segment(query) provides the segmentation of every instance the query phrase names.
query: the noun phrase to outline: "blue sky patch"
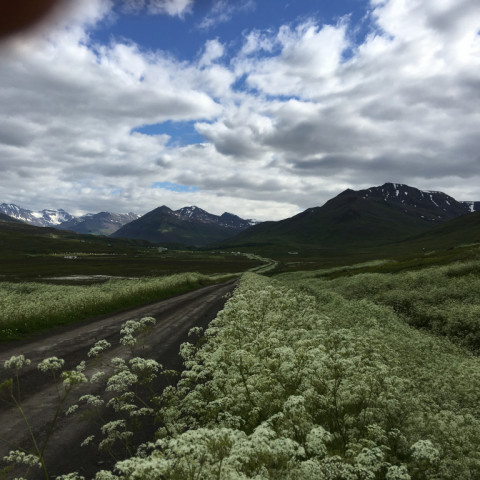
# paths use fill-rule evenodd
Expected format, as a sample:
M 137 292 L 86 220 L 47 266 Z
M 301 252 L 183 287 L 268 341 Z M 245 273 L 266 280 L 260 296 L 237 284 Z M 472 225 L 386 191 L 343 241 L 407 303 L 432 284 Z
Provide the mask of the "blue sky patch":
M 138 132 L 145 135 L 160 135 L 165 134 L 171 136 L 167 146 L 181 146 L 198 143 L 202 143 L 205 141 L 204 137 L 197 132 L 194 127 L 195 122 L 181 122 L 167 121 L 161 123 L 138 126 L 131 130 L 134 132 Z
M 198 187 L 194 186 L 190 186 L 179 184 L 172 182 L 154 182 L 151 186 L 151 188 L 157 188 L 166 190 L 176 192 L 184 193 L 189 192 L 189 193 L 198 191 Z

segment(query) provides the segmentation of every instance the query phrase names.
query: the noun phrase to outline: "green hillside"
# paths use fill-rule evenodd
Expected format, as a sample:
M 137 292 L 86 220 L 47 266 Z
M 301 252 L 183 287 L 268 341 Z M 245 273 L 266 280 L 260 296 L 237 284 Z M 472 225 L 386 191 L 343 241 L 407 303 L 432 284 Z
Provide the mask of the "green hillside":
M 293 217 L 277 222 L 267 222 L 254 226 L 238 235 L 224 242 L 223 245 L 238 246 L 251 244 L 260 245 L 272 244 L 288 246 L 292 248 L 300 248 L 306 246 L 319 248 L 336 249 L 376 246 L 394 242 L 399 240 L 426 231 L 433 225 L 418 216 L 406 215 L 404 211 L 391 203 L 379 201 L 373 198 L 364 198 L 357 192 L 348 190 L 329 201 L 321 207 L 311 208 Z
M 110 236 L 116 238 L 125 238 L 140 239 L 159 244 L 178 244 L 190 246 L 202 246 L 212 243 L 221 241 L 236 234 L 241 229 L 224 220 L 226 216 L 218 217 L 195 207 L 191 215 L 183 215 L 182 210 L 174 211 L 163 205 L 151 211 L 139 218 L 125 225 Z M 231 218 L 239 218 L 230 214 Z

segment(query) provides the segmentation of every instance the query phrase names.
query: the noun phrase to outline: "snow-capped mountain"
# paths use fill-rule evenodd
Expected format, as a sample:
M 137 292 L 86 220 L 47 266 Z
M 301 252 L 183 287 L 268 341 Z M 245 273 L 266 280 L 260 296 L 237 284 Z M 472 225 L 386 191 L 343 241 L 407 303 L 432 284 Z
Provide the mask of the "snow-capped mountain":
M 52 227 L 64 230 L 70 230 L 79 233 L 88 233 L 102 235 L 109 235 L 128 223 L 139 218 L 140 215 L 133 213 L 121 214 L 106 212 L 102 212 L 95 214 L 91 213 L 81 216 L 76 217 L 62 209 L 56 210 L 50 209 L 46 209 L 39 211 L 33 211 L 26 209 L 14 204 L 8 204 L 4 203 L 0 205 L 0 212 L 13 218 L 34 226 L 45 227 Z
M 0 206 L 0 212 L 18 220 L 20 220 L 35 226 L 48 227 L 54 227 L 59 225 L 64 222 L 72 220 L 74 217 L 70 214 L 62 209 L 57 210 L 47 209 L 39 211 L 33 211 L 17 206 L 19 205 L 2 203 Z
M 387 183 L 381 186 L 375 187 L 355 192 L 364 199 L 382 200 L 388 204 L 400 208 L 407 214 L 419 217 L 425 220 L 434 222 L 445 221 L 480 209 L 480 202 L 459 202 L 452 197 L 442 192 L 436 191 L 423 191 L 407 185 L 394 183 Z

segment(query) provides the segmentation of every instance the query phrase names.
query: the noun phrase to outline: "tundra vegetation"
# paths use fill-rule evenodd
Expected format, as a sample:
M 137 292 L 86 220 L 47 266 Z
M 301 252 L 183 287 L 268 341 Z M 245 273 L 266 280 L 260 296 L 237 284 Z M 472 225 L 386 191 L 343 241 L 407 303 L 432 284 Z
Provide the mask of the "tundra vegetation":
M 478 301 L 480 261 L 473 261 L 396 274 L 355 274 L 355 269 L 346 270 L 346 275 L 331 279 L 332 271 L 300 272 L 268 278 L 252 273 L 245 273 L 233 296 L 204 333 L 194 328 L 191 341 L 180 348 L 186 365 L 177 384 L 159 393 L 150 388 L 156 376 L 167 374 L 160 365 L 138 356 L 138 335 L 149 327 L 149 319 L 124 325 L 121 341 L 132 349 L 130 360 L 112 359 L 104 374 L 88 379 L 82 367 L 65 373 L 56 361 L 47 363 L 59 366 L 58 378 L 63 378 L 65 388 L 70 388 L 69 378 L 102 382 L 110 396 L 108 403 L 118 416 L 101 428 L 102 438 L 88 437 L 85 442 L 97 442 L 101 448 L 112 448 L 117 442 L 128 447 L 128 457 L 116 463 L 114 470 L 97 472 L 95 480 L 207 479 L 429 480 L 480 479 L 480 362 L 478 358 Z M 159 422 L 155 437 L 135 450 L 129 442 L 139 418 Z M 12 451 L 7 460 L 43 466 L 41 452 Z M 100 409 L 104 400 L 101 396 L 81 399 L 69 410 Z M 95 344 L 88 361 L 101 363 L 107 343 Z M 4 386 L 15 397 L 14 379 Z M 18 365 L 13 358 L 4 366 L 15 370 Z M 78 480 L 83 477 L 72 473 L 62 479 Z M 140 385 L 146 396 L 140 400 L 137 394 Z
M 183 273 L 160 277 L 147 277 L 132 279 L 111 279 L 102 284 L 82 285 L 60 285 L 29 282 L 20 283 L 0 282 L 0 341 L 11 340 L 59 325 L 69 323 L 118 310 L 135 306 L 191 290 L 201 286 L 225 281 L 235 275 L 206 275 L 198 273 Z

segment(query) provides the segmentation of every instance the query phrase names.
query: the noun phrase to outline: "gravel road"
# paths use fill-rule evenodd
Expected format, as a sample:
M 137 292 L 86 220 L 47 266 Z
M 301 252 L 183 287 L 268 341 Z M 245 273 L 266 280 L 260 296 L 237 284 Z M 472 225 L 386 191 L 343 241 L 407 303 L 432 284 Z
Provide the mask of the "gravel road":
M 31 365 L 22 369 L 20 380 L 22 404 L 35 433 L 41 438 L 47 430 L 58 403 L 56 388 L 47 375 L 38 371 L 37 364 L 46 357 L 56 356 L 64 359 L 66 368 L 74 368 L 81 360 L 87 360 L 87 353 L 96 340 L 107 339 L 113 346 L 105 356 L 128 358 L 128 351 L 118 343 L 120 326 L 127 320 L 137 320 L 146 316 L 154 317 L 158 322 L 146 339 L 142 356 L 153 358 L 169 369 L 181 370 L 182 366 L 181 358 L 178 353 L 180 344 L 188 339 L 188 331 L 194 326 L 206 327 L 224 305 L 225 295 L 235 289 L 236 281 L 231 281 L 223 284 L 205 287 L 194 291 L 124 312 L 60 329 L 33 340 L 0 345 L 0 384 L 12 373 L 3 368 L 4 361 L 15 355 L 23 355 L 31 360 Z M 113 461 L 105 455 L 99 455 L 93 446 L 81 448 L 80 444 L 91 431 L 91 425 L 62 415 L 46 450 L 45 456 L 51 480 L 61 474 L 76 471 L 89 480 L 100 469 L 110 467 Z M 17 409 L 7 405 L 3 394 L 0 405 L 0 461 L 13 448 L 23 447 L 31 449 L 31 443 L 22 418 Z M 101 392 L 97 384 L 81 384 L 72 395 L 72 399 L 87 393 L 97 394 Z M 32 469 L 26 477 L 30 480 L 46 478 L 36 469 Z M 0 472 L 0 479 L 10 479 L 20 475 L 20 471 L 9 471 L 4 477 Z M 88 378 L 95 372 L 96 366 L 88 366 L 86 373 Z

